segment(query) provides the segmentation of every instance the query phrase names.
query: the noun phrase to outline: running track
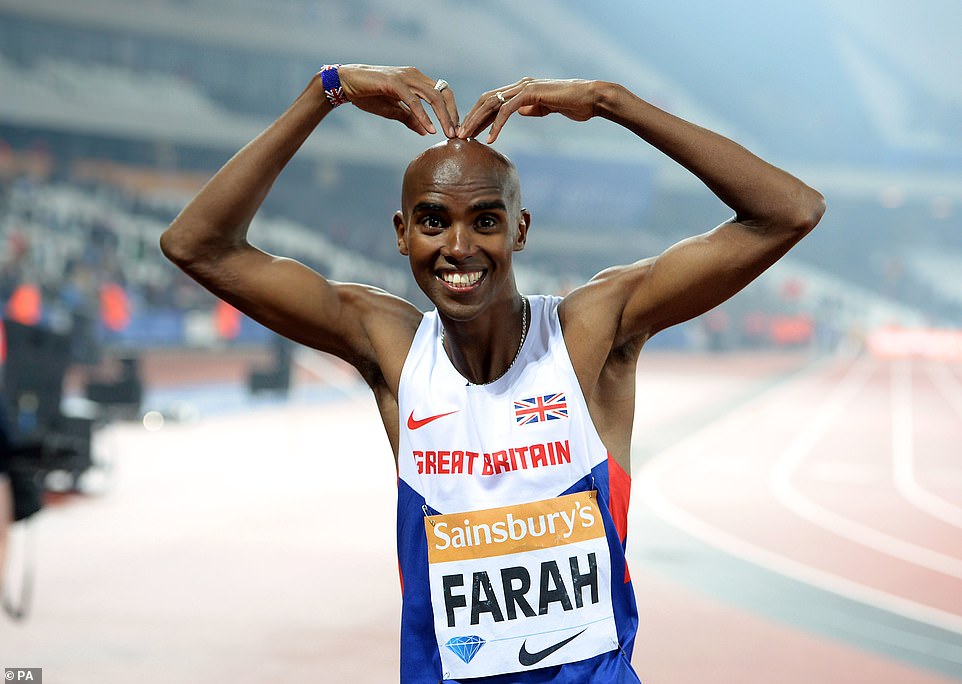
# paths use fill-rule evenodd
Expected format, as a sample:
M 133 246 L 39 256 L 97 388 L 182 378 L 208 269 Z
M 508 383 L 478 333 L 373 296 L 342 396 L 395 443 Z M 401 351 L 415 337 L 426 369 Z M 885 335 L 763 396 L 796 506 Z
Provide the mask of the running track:
M 644 355 L 640 367 L 629 559 L 642 617 L 634 661 L 646 684 L 854 682 L 919 684 L 962 680 L 962 367 L 916 360 L 882 361 L 867 357 L 812 359 L 802 355 Z M 196 417 L 149 433 L 136 423 L 116 424 L 100 432 L 98 445 L 114 463 L 107 492 L 49 507 L 35 523 L 39 561 L 34 615 L 22 626 L 0 619 L 0 666 L 43 667 L 47 683 L 171 682 L 396 681 L 399 601 L 393 543 L 393 480 L 388 449 L 370 398 L 348 373 L 315 355 L 302 355 L 297 385 L 288 403 L 245 397 L 243 364 L 222 355 L 214 359 L 157 358 L 146 364 L 153 405 Z
M 635 436 L 638 458 L 633 493 L 636 505 L 631 540 L 644 569 L 761 616 L 845 646 L 794 665 L 796 675 L 773 675 L 768 681 L 894 681 L 934 681 L 932 674 L 962 681 L 962 367 L 918 360 L 834 359 L 766 368 L 748 358 L 714 358 L 723 368 L 691 382 L 691 406 L 671 391 L 653 421 L 641 409 Z M 701 414 L 700 424 L 681 436 L 676 429 L 655 454 L 645 449 L 646 433 L 656 436 L 681 415 Z M 642 370 L 655 394 L 678 373 L 649 362 Z M 917 674 L 868 672 L 891 658 L 918 670 Z M 776 660 L 784 644 L 770 638 L 755 651 L 757 660 Z M 862 662 L 877 653 L 877 663 L 846 663 L 857 651 Z M 668 672 L 664 681 L 680 681 Z

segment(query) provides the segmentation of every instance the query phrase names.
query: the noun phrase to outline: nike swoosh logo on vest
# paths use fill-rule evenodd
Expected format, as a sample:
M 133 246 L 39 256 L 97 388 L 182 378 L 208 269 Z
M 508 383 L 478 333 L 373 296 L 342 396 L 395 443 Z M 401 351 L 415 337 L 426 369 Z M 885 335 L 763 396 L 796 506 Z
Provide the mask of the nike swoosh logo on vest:
M 438 419 L 458 412 L 459 410 L 438 414 L 421 419 L 414 419 L 414 412 L 412 411 L 407 421 L 407 428 L 410 430 L 416 430 Z
M 533 666 L 559 650 L 579 636 L 586 630 L 581 631 L 555 644 L 534 653 L 529 653 L 526 648 L 526 641 L 523 643 L 518 656 L 520 663 L 525 666 Z

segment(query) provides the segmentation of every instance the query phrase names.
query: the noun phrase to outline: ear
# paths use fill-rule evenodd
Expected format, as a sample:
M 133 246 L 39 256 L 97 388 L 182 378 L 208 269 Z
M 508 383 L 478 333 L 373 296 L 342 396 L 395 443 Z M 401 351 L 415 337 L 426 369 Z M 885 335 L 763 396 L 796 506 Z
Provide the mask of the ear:
M 531 216 L 527 209 L 522 208 L 519 217 L 513 245 L 513 251 L 521 251 L 525 248 L 527 233 L 531 223 Z
M 401 255 L 408 256 L 409 254 L 406 237 L 406 227 L 402 213 L 399 209 L 393 216 L 393 222 L 397 237 L 397 242 L 398 250 Z

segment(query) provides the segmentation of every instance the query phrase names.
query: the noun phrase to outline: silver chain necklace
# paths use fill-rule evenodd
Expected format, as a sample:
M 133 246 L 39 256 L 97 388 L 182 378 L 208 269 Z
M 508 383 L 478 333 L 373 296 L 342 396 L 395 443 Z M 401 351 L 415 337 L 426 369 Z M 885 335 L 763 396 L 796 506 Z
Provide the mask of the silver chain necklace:
M 521 350 L 525 341 L 528 330 L 528 301 L 524 295 L 521 295 L 522 303 L 522 331 L 518 347 L 513 359 L 509 365 L 503 372 L 493 379 L 484 383 L 473 383 L 469 381 L 470 385 L 487 385 L 495 382 L 507 374 L 515 364 L 520 355 Z M 442 323 L 441 345 L 443 350 L 445 343 L 445 335 L 446 331 Z

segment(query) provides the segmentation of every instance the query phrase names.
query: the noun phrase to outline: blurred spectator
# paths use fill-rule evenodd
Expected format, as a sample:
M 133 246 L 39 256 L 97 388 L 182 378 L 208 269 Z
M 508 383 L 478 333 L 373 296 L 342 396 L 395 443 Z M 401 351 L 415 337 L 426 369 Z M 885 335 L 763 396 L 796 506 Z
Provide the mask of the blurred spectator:
M 101 322 L 109 332 L 119 332 L 123 330 L 129 325 L 131 318 L 130 302 L 126 291 L 121 284 L 114 282 L 105 282 L 100 289 L 100 302 Z
M 242 313 L 222 299 L 215 302 L 215 310 L 214 319 L 215 329 L 219 339 L 226 341 L 235 339 L 240 334 Z
M 34 283 L 26 281 L 15 288 L 6 305 L 6 316 L 12 320 L 30 326 L 36 325 L 41 321 L 43 310 L 41 289 Z

